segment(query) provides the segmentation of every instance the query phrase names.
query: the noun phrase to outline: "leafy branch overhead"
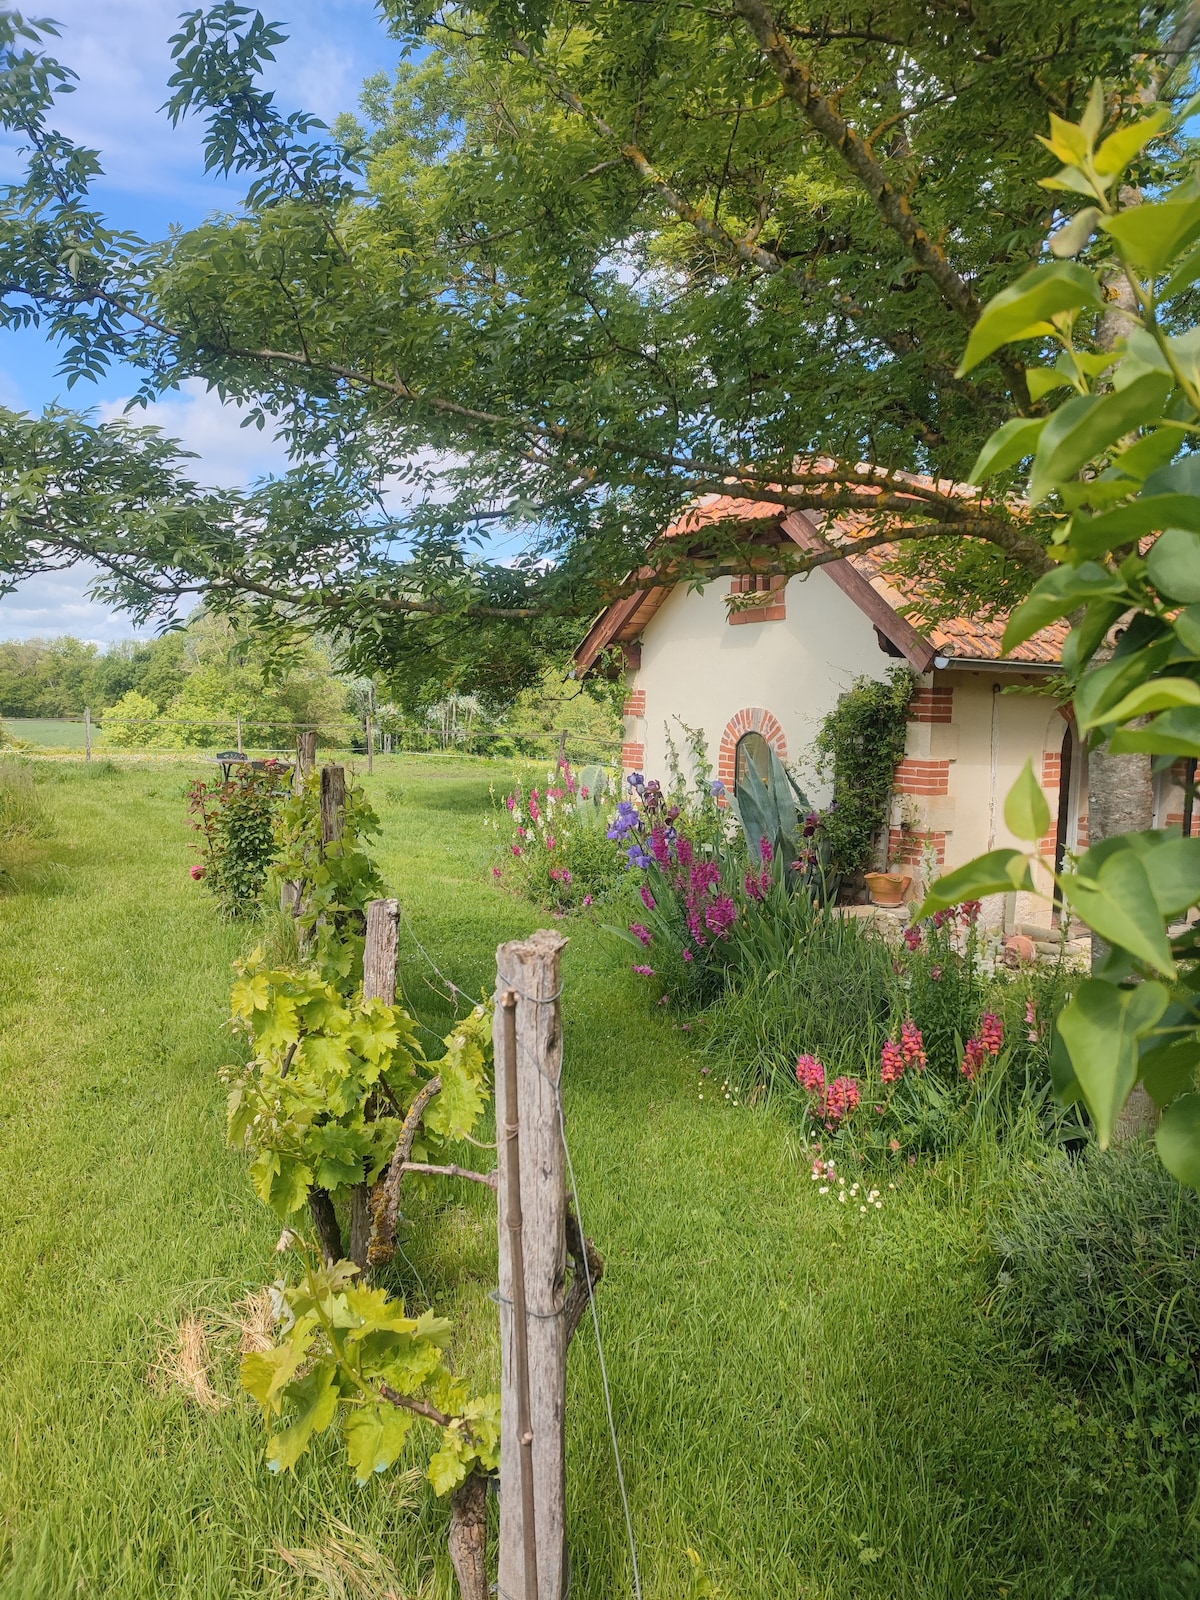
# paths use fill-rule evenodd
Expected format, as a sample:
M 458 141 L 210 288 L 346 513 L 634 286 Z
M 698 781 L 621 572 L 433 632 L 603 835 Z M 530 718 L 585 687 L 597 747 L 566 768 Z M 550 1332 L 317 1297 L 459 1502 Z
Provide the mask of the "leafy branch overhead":
M 26 152 L 26 171 L 0 204 L 0 323 L 40 327 L 59 344 L 69 384 L 131 363 L 142 402 L 198 377 L 260 425 L 279 425 L 296 461 L 294 472 L 243 495 L 198 490 L 165 443 L 146 431 L 64 415 L 0 418 L 4 506 L 0 567 L 14 576 L 95 556 L 105 593 L 146 616 L 194 592 L 269 631 L 319 626 L 365 662 L 393 666 L 420 649 L 452 664 L 465 648 L 483 675 L 517 649 L 513 672 L 530 677 L 563 640 L 562 619 L 587 613 L 641 567 L 690 578 L 748 566 L 744 524 L 662 544 L 658 533 L 696 495 L 731 492 L 818 515 L 851 514 L 856 535 L 903 541 L 957 607 L 965 573 L 986 604 L 1008 604 L 1042 571 L 1049 518 L 1008 496 L 954 490 L 1018 390 L 1021 370 L 998 342 L 971 384 L 955 377 L 956 339 L 1016 255 L 1037 247 L 1052 203 L 1016 157 L 1045 116 L 1080 103 L 1095 73 L 1121 74 L 1129 94 L 1153 77 L 1169 92 L 1172 57 L 1138 7 L 1003 6 L 984 23 L 905 15 L 882 30 L 746 0 L 729 13 L 662 2 L 635 8 L 475 5 L 453 15 L 393 4 L 390 19 L 414 52 L 393 76 L 368 83 L 361 122 L 343 118 L 332 137 L 309 117 L 280 110 L 259 79 L 283 42 L 277 27 L 229 2 L 185 17 L 175 40 L 169 117 L 203 119 L 208 167 L 250 178 L 242 211 L 153 244 L 112 229 L 91 196 L 101 160 L 54 129 L 55 102 L 72 77 L 44 48 L 51 29 L 7 14 L 0 26 L 0 118 Z M 829 558 L 795 552 L 794 571 Z
M 1106 135 L 1106 98 L 1098 81 L 1078 123 L 1054 117 L 1046 144 L 1062 164 L 1046 187 L 1087 200 L 1049 241 L 1056 260 L 1035 267 L 988 303 L 971 333 L 962 365 L 965 372 L 1003 344 L 1034 339 L 1058 346 L 1054 365 L 1029 369 L 1031 396 L 1070 392 L 1045 418 L 1007 422 L 981 450 L 976 478 L 1028 461 L 1028 498 L 1055 518 L 1050 551 L 1056 564 L 1012 615 L 1004 639 L 1010 650 L 1059 617 L 1074 621 L 1064 652 L 1076 725 L 1092 751 L 1145 754 L 1160 772 L 1200 756 L 1200 460 L 1200 359 L 1192 290 L 1200 275 L 1200 179 L 1192 169 L 1145 199 L 1128 184 L 1128 169 L 1152 143 L 1172 136 L 1176 123 L 1161 108 Z M 1163 1110 L 1157 1145 L 1175 1175 L 1200 1188 L 1200 1099 L 1194 1079 L 1200 1060 L 1200 941 L 1189 915 L 1200 901 L 1200 839 L 1157 830 L 1128 833 L 1098 841 L 1062 872 L 1040 853 L 1051 810 L 1028 764 L 1005 805 L 1008 830 L 1029 847 L 996 851 L 935 883 L 925 910 L 984 893 L 1053 886 L 1109 951 L 1060 1016 L 1057 1086 L 1062 1098 L 1085 1101 L 1101 1145 L 1107 1145 L 1128 1095 L 1139 1081 Z M 1090 329 L 1115 297 L 1125 327 L 1110 349 L 1096 352 Z

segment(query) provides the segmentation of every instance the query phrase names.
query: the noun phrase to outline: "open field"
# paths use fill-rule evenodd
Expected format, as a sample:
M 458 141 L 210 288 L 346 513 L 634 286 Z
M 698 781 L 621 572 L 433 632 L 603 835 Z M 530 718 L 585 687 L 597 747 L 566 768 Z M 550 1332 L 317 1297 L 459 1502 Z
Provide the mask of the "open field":
M 15 739 L 50 748 L 85 749 L 85 729 L 83 721 L 64 718 L 32 718 L 6 717 L 2 721 L 5 732 Z M 99 738 L 99 731 L 94 729 L 94 738 Z
M 647 1600 L 698 1598 L 687 1550 L 696 1550 L 721 1600 L 1169 1600 L 1197 1594 L 1200 1533 L 1181 1489 L 1150 1471 L 1116 1415 L 1078 1405 L 1001 1344 L 985 1314 L 991 1272 L 983 1227 L 1013 1181 L 1008 1164 L 955 1162 L 914 1177 L 869 1216 L 819 1195 L 787 1121 L 705 1092 L 686 1037 L 665 1014 L 648 1015 L 623 951 L 579 917 L 565 961 L 566 1101 L 586 1226 L 607 1260 L 601 1319 Z M 58 866 L 41 887 L 0 898 L 0 1316 L 5 1332 L 0 1407 L 0 1595 L 5 1600 L 238 1600 L 251 1596 L 450 1596 L 443 1510 L 423 1483 L 395 1474 L 356 1490 L 339 1452 L 321 1444 L 293 1479 L 266 1472 L 257 1410 L 235 1387 L 243 1302 L 273 1274 L 275 1229 L 224 1139 L 219 1067 L 231 964 L 249 935 L 219 922 L 189 868 L 184 767 L 45 765 L 38 772 L 59 830 L 45 848 Z M 543 917 L 490 885 L 482 817 L 496 765 L 424 761 L 367 780 L 386 827 L 378 856 L 412 923 L 401 944 L 408 1003 L 438 1036 L 451 1019 L 430 962 L 471 993 L 489 985 L 496 942 L 534 929 Z M 571 1356 L 568 1447 L 573 1600 L 626 1600 L 633 1592 L 592 1333 L 585 1321 Z M 494 1227 L 482 1189 L 438 1192 L 439 1227 L 413 1233 L 401 1279 L 413 1304 L 428 1295 L 459 1324 L 458 1359 L 479 1379 L 495 1382 Z M 207 1329 L 212 1408 L 189 1399 L 171 1374 L 180 1319 L 191 1314 Z M 338 1549 L 369 1576 L 358 1587 L 305 1577 Z

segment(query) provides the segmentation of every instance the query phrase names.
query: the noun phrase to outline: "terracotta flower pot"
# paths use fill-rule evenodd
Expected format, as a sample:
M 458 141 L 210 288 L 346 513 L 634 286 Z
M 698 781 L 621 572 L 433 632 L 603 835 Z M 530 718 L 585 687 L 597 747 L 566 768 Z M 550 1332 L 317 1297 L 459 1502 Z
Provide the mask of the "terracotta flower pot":
M 873 872 L 864 875 L 864 881 L 871 895 L 873 903 L 882 907 L 900 907 L 904 902 L 904 898 L 912 882 L 912 876 L 899 871 Z

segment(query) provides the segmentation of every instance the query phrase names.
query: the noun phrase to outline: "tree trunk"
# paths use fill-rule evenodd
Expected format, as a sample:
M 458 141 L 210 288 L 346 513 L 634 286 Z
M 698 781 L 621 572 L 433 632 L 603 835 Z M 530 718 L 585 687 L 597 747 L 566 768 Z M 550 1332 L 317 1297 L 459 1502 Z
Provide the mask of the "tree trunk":
M 332 1264 L 343 1258 L 341 1231 L 333 1202 L 328 1192 L 321 1188 L 312 1188 L 309 1195 L 310 1213 L 320 1241 L 322 1252 L 327 1264 Z
M 461 1600 L 489 1600 L 489 1589 L 487 1563 L 487 1505 L 488 1479 L 474 1471 L 451 1496 L 451 1521 L 448 1539 L 450 1557 L 457 1578 Z

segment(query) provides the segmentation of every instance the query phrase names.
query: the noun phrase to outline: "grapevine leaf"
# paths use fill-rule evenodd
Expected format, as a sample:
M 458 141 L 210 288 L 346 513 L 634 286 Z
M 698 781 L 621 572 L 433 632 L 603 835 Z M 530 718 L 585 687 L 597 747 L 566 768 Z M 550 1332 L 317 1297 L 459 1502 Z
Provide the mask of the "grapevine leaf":
M 443 1434 L 443 1445 L 430 1459 L 427 1470 L 430 1483 L 438 1496 L 444 1496 L 458 1487 L 465 1481 L 471 1468 L 460 1430 L 448 1427 Z
M 334 1422 L 340 1397 L 337 1382 L 337 1364 L 331 1360 L 320 1362 L 302 1378 L 290 1384 L 285 1392 L 285 1398 L 295 1408 L 296 1414 L 291 1424 L 269 1440 L 266 1463 L 273 1472 L 292 1470 L 301 1456 L 308 1448 L 313 1434 L 325 1431 Z
M 258 1402 L 266 1415 L 278 1414 L 280 1394 L 307 1359 L 316 1319 L 314 1314 L 297 1321 L 287 1340 L 267 1351 L 247 1353 L 241 1360 L 239 1372 L 240 1383 Z
M 349 1458 L 359 1484 L 367 1483 L 373 1473 L 382 1473 L 394 1464 L 401 1452 L 416 1419 L 413 1413 L 385 1401 L 352 1410 L 344 1425 L 344 1434 Z

